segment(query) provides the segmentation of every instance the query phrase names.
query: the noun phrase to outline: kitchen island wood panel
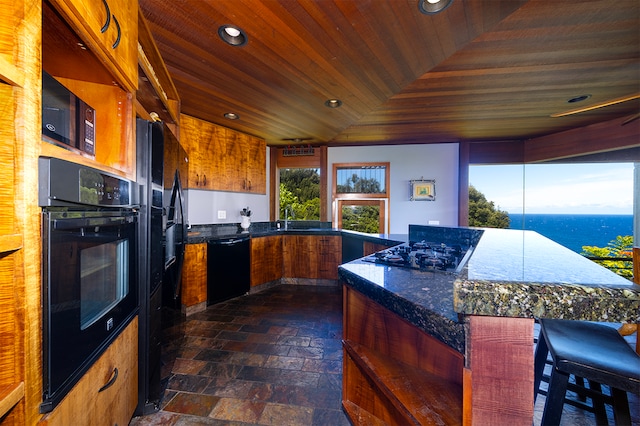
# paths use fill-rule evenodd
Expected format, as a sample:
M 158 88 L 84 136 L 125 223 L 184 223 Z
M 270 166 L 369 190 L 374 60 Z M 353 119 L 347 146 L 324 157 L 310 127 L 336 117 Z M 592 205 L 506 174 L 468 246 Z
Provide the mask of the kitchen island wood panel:
M 533 384 L 534 322 L 533 318 L 518 318 L 479 316 L 470 316 L 469 320 L 468 367 L 473 373 L 473 383 L 466 382 L 465 386 L 471 393 L 471 404 L 469 408 L 473 407 L 473 425 L 507 425 L 527 424 L 533 416 L 534 402 Z
M 390 424 L 460 424 L 462 420 L 462 390 L 464 359 L 463 355 L 402 319 L 348 286 L 343 286 L 344 338 L 343 405 L 353 420 L 357 414 L 352 405 L 357 406 L 374 417 Z

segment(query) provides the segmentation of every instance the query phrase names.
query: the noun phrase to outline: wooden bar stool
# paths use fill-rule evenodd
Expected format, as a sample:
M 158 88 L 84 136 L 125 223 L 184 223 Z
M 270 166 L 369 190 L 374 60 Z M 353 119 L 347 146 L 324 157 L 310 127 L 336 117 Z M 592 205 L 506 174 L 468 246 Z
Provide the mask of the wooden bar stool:
M 631 424 L 628 400 L 626 392 L 640 394 L 640 357 L 614 328 L 604 325 L 590 322 L 549 319 L 539 319 L 540 331 L 534 359 L 534 390 L 537 396 L 542 378 L 546 359 L 550 352 L 552 360 L 552 366 L 541 425 L 559 425 L 570 375 L 583 378 L 594 384 L 592 391 L 600 388 L 600 384 L 610 386 L 611 396 L 598 393 L 595 397 L 590 395 L 594 402 L 596 414 L 600 423 L 603 409 L 599 409 L 597 405 L 603 406 L 603 402 L 610 403 L 613 407 L 615 423 L 619 425 Z

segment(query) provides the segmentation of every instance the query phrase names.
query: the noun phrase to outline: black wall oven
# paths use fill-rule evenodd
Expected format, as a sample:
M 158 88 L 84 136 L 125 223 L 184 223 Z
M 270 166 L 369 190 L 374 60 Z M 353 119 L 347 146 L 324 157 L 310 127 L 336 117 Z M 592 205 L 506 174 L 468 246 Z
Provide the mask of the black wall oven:
M 98 170 L 52 158 L 41 158 L 39 198 L 43 211 L 42 231 L 43 241 L 42 277 L 43 319 L 43 401 L 40 407 L 42 413 L 51 411 L 136 314 L 138 309 L 137 265 L 138 253 L 138 233 L 137 184 Z

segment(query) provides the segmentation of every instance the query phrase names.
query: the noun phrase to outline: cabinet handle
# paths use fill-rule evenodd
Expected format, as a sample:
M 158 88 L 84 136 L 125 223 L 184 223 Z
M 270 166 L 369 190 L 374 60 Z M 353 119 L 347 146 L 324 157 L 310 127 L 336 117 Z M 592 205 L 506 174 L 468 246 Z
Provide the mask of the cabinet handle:
M 199 186 L 200 185 L 200 181 L 199 174 L 196 174 L 196 186 Z
M 102 33 L 106 32 L 110 24 L 111 16 L 111 14 L 110 9 L 106 0 L 102 0 L 102 2 L 105 8 L 106 12 L 106 18 L 104 23 L 100 31 Z
M 204 174 L 203 177 L 203 185 L 205 186 L 207 185 L 207 181 L 206 174 Z
M 252 187 L 251 180 L 248 180 L 248 188 L 250 191 Z
M 99 393 L 107 389 L 113 385 L 116 381 L 118 377 L 118 371 L 117 367 L 115 368 L 114 368 L 111 379 L 104 385 L 98 390 L 98 394 Z
M 121 40 L 121 29 L 119 23 L 117 19 L 114 14 L 113 19 L 117 29 L 117 37 L 112 46 L 113 49 L 115 49 L 119 44 Z

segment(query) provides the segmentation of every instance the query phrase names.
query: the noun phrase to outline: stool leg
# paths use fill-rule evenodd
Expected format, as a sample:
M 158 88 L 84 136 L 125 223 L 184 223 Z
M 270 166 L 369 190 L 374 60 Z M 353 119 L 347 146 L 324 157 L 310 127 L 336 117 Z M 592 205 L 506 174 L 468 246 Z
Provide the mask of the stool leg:
M 595 396 L 591 398 L 595 416 L 596 418 L 596 423 L 599 425 L 607 425 L 608 421 L 605 407 L 604 398 L 602 394 L 602 387 L 600 383 L 588 380 L 590 389 L 595 391 L 602 395 L 599 396 Z
M 630 415 L 628 399 L 626 391 L 611 387 L 611 391 L 613 399 L 614 419 L 616 425 L 631 425 L 631 417 Z
M 540 332 L 537 344 L 534 357 L 534 404 L 538 394 L 541 381 L 544 371 L 546 361 L 548 354 L 548 347 L 544 338 Z
M 556 370 L 554 365 L 550 376 L 548 392 L 542 417 L 541 426 L 557 426 L 560 422 L 562 414 L 567 385 L 569 380 L 569 375 L 565 373 Z

